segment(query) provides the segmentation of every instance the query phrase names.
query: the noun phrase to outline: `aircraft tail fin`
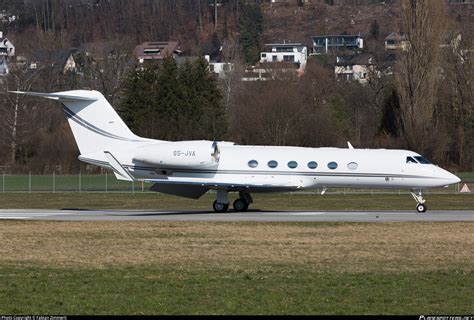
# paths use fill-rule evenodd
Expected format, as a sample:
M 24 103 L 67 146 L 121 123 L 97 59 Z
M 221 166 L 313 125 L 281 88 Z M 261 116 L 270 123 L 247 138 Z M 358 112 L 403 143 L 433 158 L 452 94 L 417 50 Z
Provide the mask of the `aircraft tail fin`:
M 99 151 L 114 150 L 118 150 L 124 146 L 124 143 L 148 141 L 147 140 L 134 135 L 101 93 L 97 91 L 77 90 L 64 92 L 48 93 L 26 92 L 12 91 L 13 93 L 46 98 L 59 101 L 62 105 L 77 144 L 81 154 L 86 154 Z

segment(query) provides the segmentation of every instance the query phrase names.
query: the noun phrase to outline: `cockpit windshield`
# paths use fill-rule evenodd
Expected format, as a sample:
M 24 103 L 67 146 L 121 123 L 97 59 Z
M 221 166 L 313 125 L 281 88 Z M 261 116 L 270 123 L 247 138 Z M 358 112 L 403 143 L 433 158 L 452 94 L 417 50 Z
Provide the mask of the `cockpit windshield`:
M 409 156 L 408 158 L 407 156 L 406 163 L 413 163 L 417 164 L 418 163 L 414 158 Z
M 416 156 L 414 157 L 419 163 L 424 164 L 431 164 L 431 162 L 425 158 L 421 156 Z
M 425 158 L 421 156 L 412 156 L 414 157 L 408 156 L 406 159 L 406 163 L 423 164 L 431 164 L 431 162 Z

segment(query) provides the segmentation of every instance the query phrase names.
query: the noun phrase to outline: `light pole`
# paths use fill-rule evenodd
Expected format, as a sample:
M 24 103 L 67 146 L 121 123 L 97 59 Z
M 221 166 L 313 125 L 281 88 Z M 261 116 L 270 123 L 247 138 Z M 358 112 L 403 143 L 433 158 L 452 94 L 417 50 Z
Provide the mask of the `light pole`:
M 218 3 L 218 1 L 216 0 L 214 0 L 213 3 L 210 4 L 210 6 L 214 7 L 214 22 L 215 32 L 217 29 L 217 21 L 218 7 L 222 5 L 223 4 Z

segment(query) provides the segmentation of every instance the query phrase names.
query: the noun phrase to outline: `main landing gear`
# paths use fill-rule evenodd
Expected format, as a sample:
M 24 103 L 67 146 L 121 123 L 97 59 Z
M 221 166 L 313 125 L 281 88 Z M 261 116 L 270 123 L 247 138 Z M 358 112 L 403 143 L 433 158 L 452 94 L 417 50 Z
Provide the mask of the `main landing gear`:
M 419 213 L 423 213 L 426 212 L 427 208 L 426 203 L 425 205 L 426 200 L 423 198 L 422 193 L 421 191 L 415 192 L 416 191 L 411 191 L 411 194 L 417 203 L 417 204 L 416 208 Z
M 229 207 L 228 190 L 217 190 L 217 200 L 215 200 L 213 204 L 213 208 L 216 213 L 223 213 L 228 211 Z M 238 212 L 243 212 L 247 211 L 250 204 L 253 203 L 253 199 L 249 193 L 239 192 L 239 198 L 234 201 L 233 206 L 234 210 Z

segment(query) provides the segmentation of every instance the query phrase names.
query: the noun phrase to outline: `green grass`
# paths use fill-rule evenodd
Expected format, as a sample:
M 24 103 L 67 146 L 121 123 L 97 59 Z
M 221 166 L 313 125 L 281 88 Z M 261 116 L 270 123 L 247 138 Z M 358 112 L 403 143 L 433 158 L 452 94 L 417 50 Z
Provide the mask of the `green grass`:
M 472 314 L 473 291 L 474 225 L 470 223 L 232 223 L 155 222 L 99 222 L 0 221 L 0 314 L 280 314 Z
M 0 266 L 0 313 L 7 314 L 467 314 L 472 313 L 472 295 L 474 291 L 473 273 L 453 269 L 445 272 L 388 273 L 363 273 L 359 274 L 318 272 L 309 268 L 295 268 L 290 265 L 230 271 L 215 269 L 194 268 L 190 266 L 171 268 L 143 268 L 71 269 L 19 267 Z
M 194 200 L 154 193 L 54 193 L 0 193 L 0 208 L 7 209 L 25 208 L 34 209 L 62 209 L 66 208 L 87 209 L 126 209 L 149 210 L 210 210 L 216 194 L 207 194 L 198 200 Z M 254 202 L 250 209 L 271 210 L 347 210 L 351 211 L 358 210 L 414 210 L 416 204 L 409 193 L 397 194 L 346 194 L 327 194 L 323 196 L 316 194 L 307 194 L 296 193 L 292 194 L 253 194 Z M 425 196 L 429 210 L 472 210 L 474 206 L 474 194 L 429 194 Z M 232 194 L 231 202 L 237 195 Z

